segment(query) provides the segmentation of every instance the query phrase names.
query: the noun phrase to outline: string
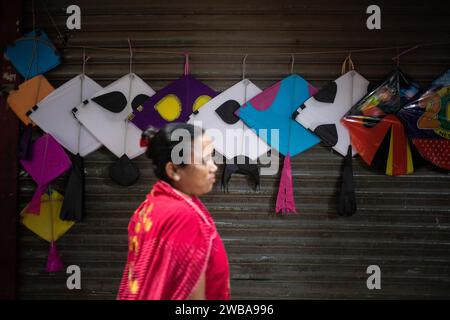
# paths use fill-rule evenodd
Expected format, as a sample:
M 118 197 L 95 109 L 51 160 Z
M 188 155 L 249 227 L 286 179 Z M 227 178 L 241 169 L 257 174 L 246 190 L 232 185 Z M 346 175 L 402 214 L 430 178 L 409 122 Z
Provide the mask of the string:
M 400 62 L 399 48 L 397 46 L 396 53 L 397 51 L 397 56 L 393 58 L 396 60 L 396 65 L 398 69 Z
M 84 100 L 84 93 L 83 95 L 85 72 L 85 65 L 87 61 L 88 61 L 90 57 L 87 57 L 85 53 L 85 48 L 83 48 L 82 59 L 82 73 L 80 77 L 80 105 Z M 76 117 L 74 118 L 77 120 L 78 126 L 78 131 L 77 150 L 77 154 L 81 153 L 80 152 L 81 132 L 82 125 L 81 124 Z
M 44 155 L 39 176 L 39 180 L 42 181 L 44 172 L 47 159 L 48 147 L 49 140 L 49 136 L 47 133 L 45 136 L 45 142 Z M 39 183 L 38 184 L 39 186 Z
M 53 191 L 52 193 L 51 184 L 49 184 L 48 194 L 49 198 L 50 214 L 49 213 L 50 217 L 51 235 L 51 242 L 54 242 L 55 240 L 54 230 L 53 221 L 53 203 L 54 199 L 52 197 Z
M 185 59 L 184 71 L 184 75 L 188 75 L 189 73 L 189 55 L 188 53 L 184 53 Z
M 341 70 L 341 75 L 345 74 L 347 72 L 347 68 L 346 68 L 348 65 L 348 71 L 353 70 L 354 70 L 354 64 L 351 58 L 351 53 L 350 51 L 348 55 L 345 59 L 342 65 Z
M 129 73 L 132 73 L 132 64 L 133 54 L 130 38 L 128 38 L 129 50 L 130 61 L 129 64 Z
M 290 74 L 291 74 L 295 73 L 292 71 L 294 71 L 295 55 L 293 54 L 291 54 L 291 67 Z
M 51 14 L 48 8 L 45 0 L 41 0 L 48 16 L 55 29 L 58 34 L 59 39 L 63 42 L 63 45 L 65 42 L 64 37 L 60 31 Z
M 32 26 L 34 34 L 32 38 L 33 40 L 33 47 L 32 54 L 28 63 L 28 69 L 27 74 L 24 80 L 28 80 L 30 75 L 31 69 L 35 58 L 37 54 L 37 40 L 36 29 L 35 8 L 35 4 L 34 0 L 32 0 Z M 38 74 L 38 65 L 36 62 L 36 70 Z
M 246 60 L 248 56 L 248 54 L 246 54 L 243 59 L 242 68 L 242 80 L 244 80 L 246 75 Z
M 412 47 L 403 51 L 399 54 L 398 55 L 398 51 L 397 49 L 397 54 L 396 56 L 392 58 L 392 60 L 396 60 L 399 61 L 400 57 L 405 54 L 409 52 L 419 48 L 420 47 L 421 47 L 420 45 L 416 45 Z
M 246 60 L 248 56 L 247 54 L 246 54 L 243 59 L 242 71 L 243 69 L 242 79 L 244 82 L 244 99 L 243 103 L 244 105 L 247 101 L 247 87 L 249 83 L 248 82 L 246 79 Z M 241 148 L 240 152 L 241 156 L 243 154 L 244 146 L 244 134 L 245 126 L 243 121 L 241 121 L 242 123 L 242 129 L 241 144 Z
M 223 52 L 190 52 L 190 55 L 206 55 L 229 56 L 241 56 L 245 55 L 252 56 L 278 56 L 307 55 L 348 53 L 348 49 L 345 50 L 314 51 L 309 51 L 289 53 L 271 53 L 251 52 L 243 53 L 231 52 L 227 53 Z M 400 46 L 380 47 L 360 49 L 351 49 L 352 53 L 374 52 L 379 51 L 386 51 L 400 49 L 412 49 L 418 47 L 445 45 L 450 44 L 450 38 L 449 41 L 441 42 L 435 42 L 416 44 L 412 46 L 410 45 Z M 179 55 L 185 56 L 185 52 L 169 51 L 160 51 L 141 49 L 135 49 L 135 52 L 154 54 Z M 86 46 L 87 49 L 104 51 L 119 52 L 127 52 L 128 50 L 121 48 Z M 83 48 L 83 46 L 71 45 L 65 48 Z
M 127 104 L 130 104 L 131 102 L 132 80 L 133 82 L 134 76 L 132 73 L 132 61 L 133 53 L 130 39 L 128 38 L 129 49 L 130 61 L 130 71 L 129 76 L 130 80 L 129 84 L 128 99 Z M 125 119 L 124 123 L 125 125 L 124 142 L 124 146 L 123 151 L 124 149 L 124 156 L 126 153 L 127 137 L 128 125 L 129 117 L 128 115 Z

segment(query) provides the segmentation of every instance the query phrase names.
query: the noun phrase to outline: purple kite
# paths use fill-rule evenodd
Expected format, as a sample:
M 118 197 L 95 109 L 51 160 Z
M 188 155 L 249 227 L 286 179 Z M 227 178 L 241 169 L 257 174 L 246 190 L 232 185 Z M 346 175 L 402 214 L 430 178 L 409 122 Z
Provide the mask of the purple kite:
M 38 185 L 36 190 L 28 207 L 27 212 L 32 213 L 39 214 L 41 198 L 42 194 L 44 194 L 48 187 L 49 183 L 71 168 L 71 162 L 64 150 L 50 134 L 45 134 L 34 142 L 31 148 L 31 155 L 29 160 L 19 160 L 24 168 Z
M 150 126 L 157 128 L 161 128 L 168 123 L 173 122 L 185 122 L 189 119 L 190 115 L 196 111 L 206 103 L 219 94 L 209 87 L 189 74 L 188 67 L 188 63 L 186 63 L 185 70 L 185 74 L 180 78 L 171 83 L 146 100 L 142 107 L 135 109 L 130 117 L 130 121 L 140 129 L 144 131 Z

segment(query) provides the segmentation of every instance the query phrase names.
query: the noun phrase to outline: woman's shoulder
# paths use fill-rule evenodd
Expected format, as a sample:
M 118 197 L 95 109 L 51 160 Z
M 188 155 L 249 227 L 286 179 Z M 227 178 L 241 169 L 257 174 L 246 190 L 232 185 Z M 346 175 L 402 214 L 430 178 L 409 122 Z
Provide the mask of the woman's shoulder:
M 191 225 L 195 225 L 199 224 L 203 221 L 200 216 L 195 209 L 190 206 L 187 202 L 180 199 L 169 199 L 166 197 L 156 197 L 153 199 L 146 199 L 147 202 L 145 206 L 152 208 L 152 215 L 155 220 L 162 224 L 169 224 L 174 226 Z

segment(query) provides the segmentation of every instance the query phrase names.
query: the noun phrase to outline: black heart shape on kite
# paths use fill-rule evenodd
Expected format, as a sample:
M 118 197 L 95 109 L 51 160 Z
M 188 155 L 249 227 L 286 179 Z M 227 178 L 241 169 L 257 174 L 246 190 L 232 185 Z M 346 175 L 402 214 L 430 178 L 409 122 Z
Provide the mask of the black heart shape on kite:
M 314 97 L 317 101 L 325 103 L 333 103 L 335 99 L 337 91 L 337 86 L 335 81 L 332 81 L 326 85 L 315 94 Z
M 326 124 L 318 126 L 314 129 L 314 133 L 320 138 L 325 145 L 331 147 L 336 145 L 338 140 L 338 136 L 335 124 Z
M 134 184 L 138 179 L 140 175 L 140 171 L 136 165 L 132 163 L 128 156 L 124 155 L 122 157 L 110 166 L 109 174 L 112 180 L 122 186 L 130 186 Z
M 215 111 L 222 120 L 226 123 L 231 125 L 236 123 L 241 119 L 235 115 L 235 111 L 240 108 L 240 104 L 235 100 L 228 100 L 218 107 Z
M 133 99 L 131 105 L 133 110 L 143 111 L 142 110 L 143 105 L 145 102 L 149 97 L 148 95 L 143 94 L 139 94 Z
M 92 100 L 105 109 L 114 113 L 119 113 L 124 110 L 127 104 L 127 100 L 125 96 L 122 92 L 118 91 L 111 91 L 113 92 L 106 93 L 102 95 L 95 97 L 90 100 Z

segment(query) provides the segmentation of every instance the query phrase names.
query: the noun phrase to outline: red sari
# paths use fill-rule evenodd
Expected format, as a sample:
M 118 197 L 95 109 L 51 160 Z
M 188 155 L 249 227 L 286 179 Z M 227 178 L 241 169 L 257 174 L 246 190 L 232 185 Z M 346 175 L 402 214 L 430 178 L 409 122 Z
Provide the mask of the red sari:
M 222 242 L 208 211 L 197 197 L 189 198 L 181 193 L 165 182 L 160 180 L 156 183 L 144 202 L 140 205 L 133 215 L 128 226 L 129 244 L 129 250 L 128 257 L 117 298 L 121 300 L 176 300 L 187 299 L 194 290 L 199 282 L 201 274 L 205 271 L 206 285 L 205 294 L 207 300 L 226 300 L 230 299 L 228 259 Z

